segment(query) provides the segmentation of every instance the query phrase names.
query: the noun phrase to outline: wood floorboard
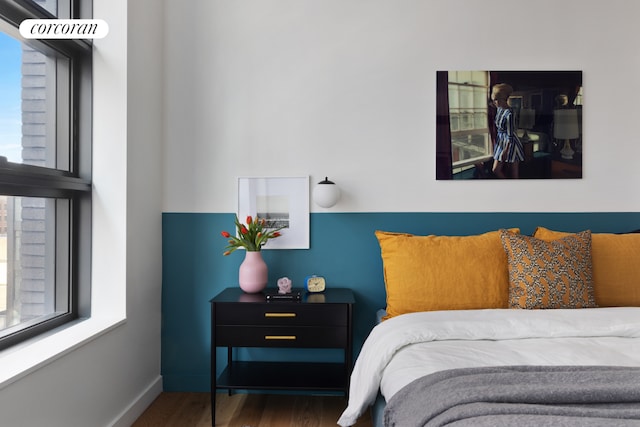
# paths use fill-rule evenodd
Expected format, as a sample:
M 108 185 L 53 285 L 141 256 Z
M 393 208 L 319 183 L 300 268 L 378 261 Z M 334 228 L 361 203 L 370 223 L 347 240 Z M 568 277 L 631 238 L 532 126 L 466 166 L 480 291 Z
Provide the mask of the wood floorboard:
M 266 427 L 287 426 L 291 425 L 292 419 L 292 414 L 288 411 L 285 410 L 277 411 L 268 410 L 268 408 L 282 408 L 287 406 L 290 402 L 291 396 L 283 395 L 279 395 L 269 395 L 267 399 L 266 407 L 260 422 L 260 427 Z
M 217 393 L 216 398 L 216 427 L 335 427 L 338 418 L 346 406 L 345 398 L 338 396 L 319 396 L 264 394 L 235 394 L 229 397 L 227 393 Z M 210 400 L 210 393 L 185 393 L 163 392 L 131 427 L 211 427 Z M 371 427 L 372 423 L 368 412 L 358 422 L 354 427 Z

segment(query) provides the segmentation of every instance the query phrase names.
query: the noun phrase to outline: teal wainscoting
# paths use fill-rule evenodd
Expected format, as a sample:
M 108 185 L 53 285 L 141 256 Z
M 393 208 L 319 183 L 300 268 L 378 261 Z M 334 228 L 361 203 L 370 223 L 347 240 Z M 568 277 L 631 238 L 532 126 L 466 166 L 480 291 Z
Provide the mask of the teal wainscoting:
M 375 230 L 405 232 L 417 234 L 468 235 L 509 227 L 519 227 L 523 233 L 531 234 L 538 225 L 553 229 L 567 231 L 591 230 L 595 232 L 626 232 L 640 228 L 640 213 L 312 213 L 310 221 L 310 250 L 264 250 L 264 257 L 269 267 L 269 287 L 276 288 L 277 278 L 285 276 L 291 278 L 295 286 L 301 286 L 304 276 L 317 273 L 326 277 L 328 286 L 351 288 L 355 293 L 357 301 L 354 311 L 354 358 L 374 323 L 376 310 L 385 306 L 385 295 L 379 246 L 374 235 Z M 219 234 L 221 230 L 233 231 L 234 213 L 163 213 L 162 349 L 162 371 L 165 391 L 208 391 L 210 380 L 210 299 L 226 287 L 236 286 L 238 268 L 243 258 L 243 251 L 238 251 L 225 258 L 222 254 L 227 241 Z M 243 349 L 239 357 L 266 360 L 273 358 L 300 360 L 317 356 L 319 351 L 273 352 L 265 352 L 260 349 Z M 320 356 L 329 361 L 338 360 L 340 353 L 328 351 Z M 216 355 L 222 363 L 226 353 L 220 348 Z

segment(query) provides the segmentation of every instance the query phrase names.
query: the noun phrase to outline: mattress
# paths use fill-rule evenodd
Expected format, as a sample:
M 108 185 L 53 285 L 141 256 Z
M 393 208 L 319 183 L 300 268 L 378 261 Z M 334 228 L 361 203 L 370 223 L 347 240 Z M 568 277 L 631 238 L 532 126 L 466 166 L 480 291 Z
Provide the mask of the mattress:
M 531 365 L 554 366 L 567 365 L 640 366 L 640 308 L 628 307 L 565 310 L 515 310 L 505 309 L 437 311 L 406 314 L 389 319 L 374 327 L 362 348 L 352 373 L 348 406 L 337 423 L 343 426 L 353 425 L 359 416 L 372 405 L 380 392 L 387 401 L 406 385 L 428 374 L 449 369 L 495 366 Z

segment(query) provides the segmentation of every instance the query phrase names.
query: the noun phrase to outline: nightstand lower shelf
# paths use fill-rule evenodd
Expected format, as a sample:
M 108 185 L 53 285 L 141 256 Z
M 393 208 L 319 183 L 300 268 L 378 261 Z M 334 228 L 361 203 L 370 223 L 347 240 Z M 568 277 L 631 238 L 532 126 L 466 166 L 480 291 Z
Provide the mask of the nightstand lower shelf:
M 345 367 L 344 363 L 276 362 L 252 362 L 234 361 L 231 365 L 226 367 L 216 381 L 216 389 L 279 390 L 305 390 L 343 392 L 347 388 Z

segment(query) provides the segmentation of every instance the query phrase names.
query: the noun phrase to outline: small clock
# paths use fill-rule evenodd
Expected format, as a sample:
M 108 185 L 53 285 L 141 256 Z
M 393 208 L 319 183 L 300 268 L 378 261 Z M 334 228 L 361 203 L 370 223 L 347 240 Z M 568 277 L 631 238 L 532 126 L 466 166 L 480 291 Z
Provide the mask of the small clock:
M 326 287 L 326 282 L 324 278 L 320 276 L 313 275 L 311 276 L 307 276 L 304 281 L 308 292 L 323 292 Z

